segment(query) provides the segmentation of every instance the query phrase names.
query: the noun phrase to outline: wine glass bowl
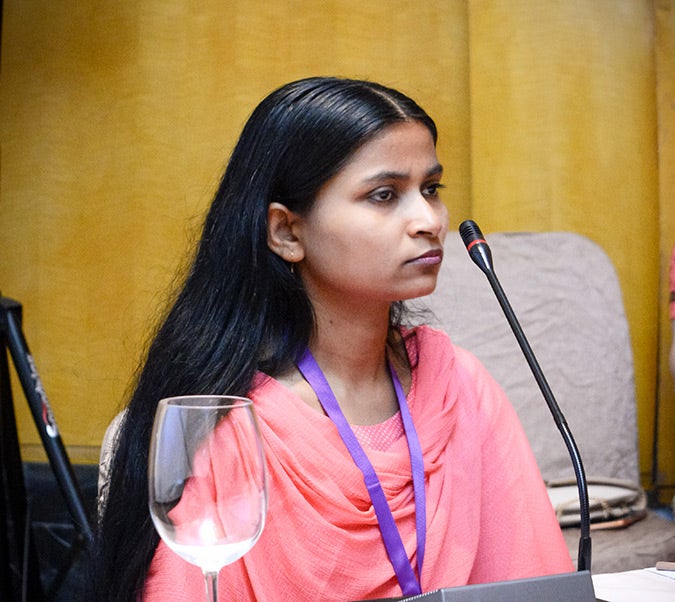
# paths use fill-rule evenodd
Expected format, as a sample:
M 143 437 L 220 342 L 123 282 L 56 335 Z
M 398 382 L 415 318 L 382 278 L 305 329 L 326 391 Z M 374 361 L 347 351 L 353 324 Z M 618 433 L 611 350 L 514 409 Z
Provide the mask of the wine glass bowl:
M 164 398 L 158 404 L 152 432 L 148 466 L 150 515 L 161 538 L 171 550 L 187 561 L 201 568 L 205 576 L 208 600 L 217 600 L 217 573 L 223 567 L 239 559 L 251 549 L 262 533 L 267 509 L 267 483 L 263 449 L 252 401 L 242 397 L 210 395 Z

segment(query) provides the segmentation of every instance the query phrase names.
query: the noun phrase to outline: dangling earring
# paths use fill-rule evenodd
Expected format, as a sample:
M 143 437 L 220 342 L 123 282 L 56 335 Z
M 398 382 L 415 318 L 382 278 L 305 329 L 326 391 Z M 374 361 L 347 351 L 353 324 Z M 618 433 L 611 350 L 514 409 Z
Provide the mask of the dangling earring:
M 289 263 L 290 263 L 290 271 L 292 275 L 295 275 L 295 268 L 293 258 L 294 260 L 294 250 L 291 250 L 290 254 L 291 260 Z

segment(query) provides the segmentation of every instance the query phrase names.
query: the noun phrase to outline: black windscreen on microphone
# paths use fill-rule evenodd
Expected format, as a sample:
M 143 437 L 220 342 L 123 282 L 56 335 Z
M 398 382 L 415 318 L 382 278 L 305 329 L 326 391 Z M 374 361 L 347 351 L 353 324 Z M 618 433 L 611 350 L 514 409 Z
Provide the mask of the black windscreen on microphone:
M 587 484 L 583 464 L 576 443 L 543 373 L 494 271 L 490 248 L 477 224 L 471 220 L 465 220 L 459 227 L 459 232 L 471 258 L 486 275 L 536 380 L 568 450 L 574 470 L 579 493 L 580 509 L 580 537 L 577 567 L 578 571 L 590 570 L 591 561 L 590 513 Z
M 486 273 L 493 270 L 492 258 L 491 251 L 478 225 L 473 220 L 466 220 L 460 225 L 459 229 L 460 235 L 472 259 L 482 271 Z

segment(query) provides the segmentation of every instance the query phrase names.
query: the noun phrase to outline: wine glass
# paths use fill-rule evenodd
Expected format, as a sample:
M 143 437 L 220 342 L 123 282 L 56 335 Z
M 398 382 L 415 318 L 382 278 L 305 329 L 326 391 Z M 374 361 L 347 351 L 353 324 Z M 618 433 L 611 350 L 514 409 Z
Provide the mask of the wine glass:
M 157 406 L 151 439 L 149 458 L 149 509 L 156 530 L 170 549 L 187 561 L 201 568 L 205 578 L 208 602 L 217 602 L 218 570 L 240 558 L 252 548 L 262 533 L 267 509 L 267 481 L 263 448 L 252 401 L 243 397 L 210 395 L 194 395 L 162 399 Z

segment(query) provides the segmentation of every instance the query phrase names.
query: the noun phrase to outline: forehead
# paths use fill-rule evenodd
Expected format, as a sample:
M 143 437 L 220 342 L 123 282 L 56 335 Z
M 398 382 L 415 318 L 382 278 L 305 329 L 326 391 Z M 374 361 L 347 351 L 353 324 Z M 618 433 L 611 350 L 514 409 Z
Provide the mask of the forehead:
M 412 144 L 435 148 L 435 143 L 432 134 L 426 126 L 419 122 L 415 121 L 407 121 L 389 125 L 377 133 L 358 148 L 351 157 L 351 161 L 376 150 L 380 151 L 390 148 L 394 148 L 401 144 L 409 145 Z
M 359 171 L 389 171 L 393 169 L 400 170 L 410 174 L 419 168 L 427 172 L 439 168 L 433 136 L 427 127 L 418 122 L 402 122 L 388 126 L 357 149 L 338 173 L 336 177 L 352 175 Z

